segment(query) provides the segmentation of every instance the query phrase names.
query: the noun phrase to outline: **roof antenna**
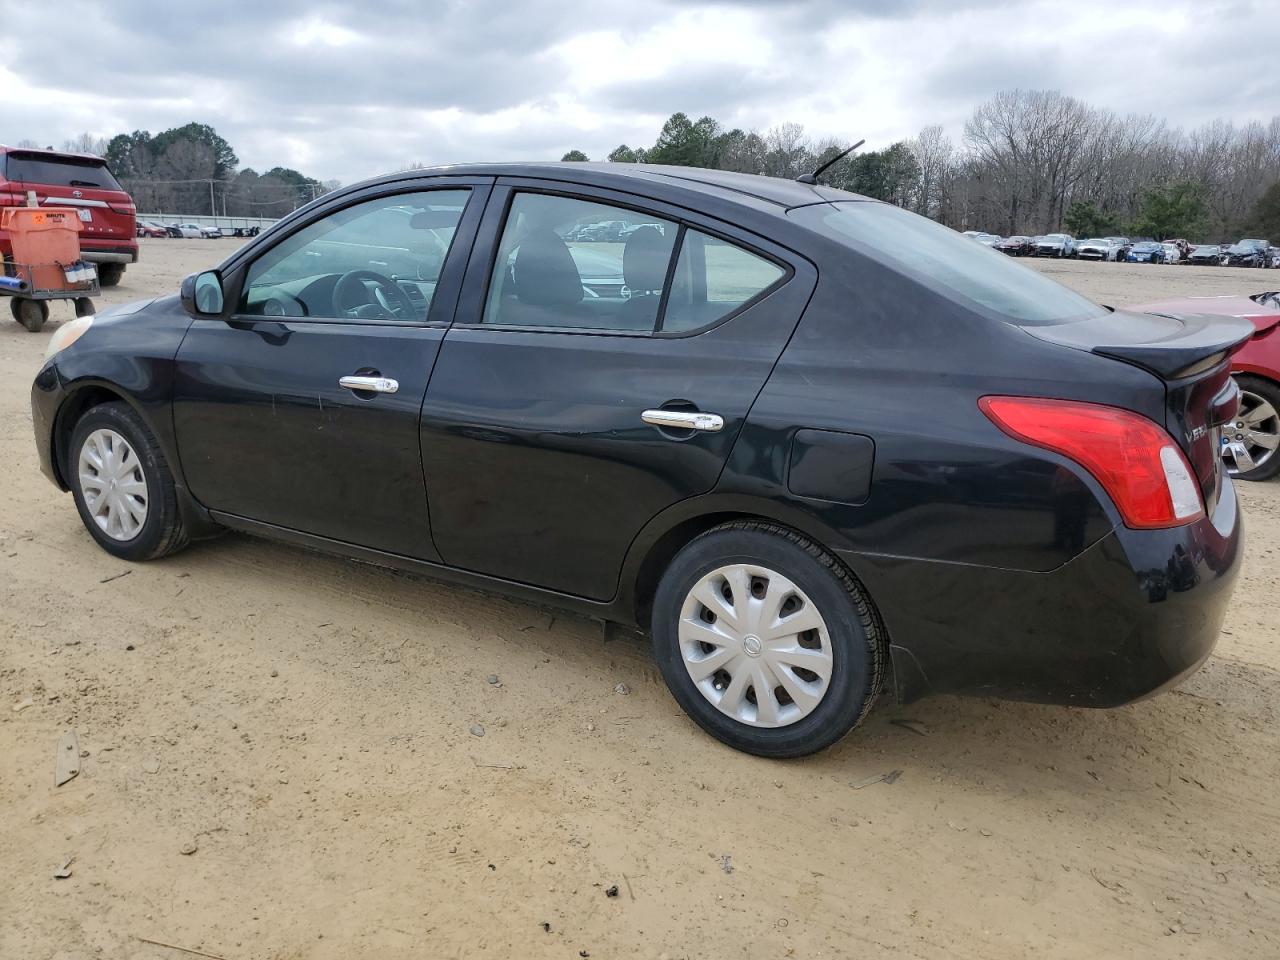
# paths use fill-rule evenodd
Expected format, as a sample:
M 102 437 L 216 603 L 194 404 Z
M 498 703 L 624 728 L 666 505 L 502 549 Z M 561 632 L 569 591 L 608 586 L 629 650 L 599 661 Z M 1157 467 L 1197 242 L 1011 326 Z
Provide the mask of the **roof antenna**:
M 866 142 L 864 138 L 841 152 L 825 163 L 812 173 L 800 175 L 796 178 L 797 182 L 805 184 L 816 185 L 818 181 L 818 177 L 835 164 L 861 146 Z

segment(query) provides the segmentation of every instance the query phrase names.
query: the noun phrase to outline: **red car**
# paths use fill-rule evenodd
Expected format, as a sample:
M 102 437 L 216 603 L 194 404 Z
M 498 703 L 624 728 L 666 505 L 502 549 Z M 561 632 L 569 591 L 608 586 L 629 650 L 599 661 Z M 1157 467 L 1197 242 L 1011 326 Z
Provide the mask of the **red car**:
M 38 205 L 76 208 L 84 227 L 79 239 L 83 259 L 97 264 L 100 282 L 104 287 L 119 284 L 127 265 L 138 261 L 139 247 L 136 237 L 136 208 L 130 196 L 119 184 L 103 159 L 96 156 L 0 146 L 0 206 L 26 206 L 29 194 L 34 192 Z M 0 255 L 10 259 L 13 252 L 6 232 L 0 230 Z
M 1223 457 L 1230 472 L 1241 479 L 1266 480 L 1280 473 L 1280 331 L 1280 292 L 1270 292 L 1250 296 L 1215 296 L 1182 298 L 1143 304 L 1128 308 L 1150 313 L 1194 313 L 1242 317 L 1251 321 L 1258 332 L 1232 357 L 1232 372 L 1241 391 L 1241 407 L 1235 419 L 1224 426 L 1221 439 Z
M 152 238 L 165 238 L 169 236 L 168 230 L 165 226 L 149 221 L 137 220 L 136 233 L 139 238 L 145 237 Z

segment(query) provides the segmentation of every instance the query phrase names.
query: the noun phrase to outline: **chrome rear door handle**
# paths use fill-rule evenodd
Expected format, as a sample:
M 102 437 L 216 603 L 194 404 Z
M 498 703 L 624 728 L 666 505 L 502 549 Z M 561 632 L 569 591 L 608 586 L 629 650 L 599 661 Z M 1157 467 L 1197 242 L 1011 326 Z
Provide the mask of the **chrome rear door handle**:
M 642 417 L 644 422 L 655 426 L 676 429 L 683 429 L 707 432 L 718 432 L 724 427 L 724 419 L 718 414 L 661 409 L 651 409 L 643 412 Z
M 380 393 L 397 393 L 399 386 L 398 382 L 394 379 L 380 376 L 371 376 L 349 375 L 340 378 L 339 385 L 347 389 Z

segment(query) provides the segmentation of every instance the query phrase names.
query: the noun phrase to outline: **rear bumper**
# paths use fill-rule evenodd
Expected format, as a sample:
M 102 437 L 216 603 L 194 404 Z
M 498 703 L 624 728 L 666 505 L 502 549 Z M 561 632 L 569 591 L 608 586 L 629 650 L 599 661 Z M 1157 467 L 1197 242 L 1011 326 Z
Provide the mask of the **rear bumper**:
M 889 632 L 898 697 L 906 702 L 931 693 L 959 693 L 1056 704 L 1102 707 L 1123 705 L 1170 687 L 1198 668 L 1211 653 L 1223 622 L 1242 556 L 1242 528 L 1234 489 L 1224 472 L 1222 494 L 1213 518 L 1170 530 L 1142 531 L 1119 528 L 1055 571 L 1037 573 L 958 564 L 860 556 L 848 558 L 880 607 Z
M 84 260 L 96 263 L 115 263 L 128 264 L 137 263 L 139 246 L 135 243 L 106 246 L 82 244 L 81 249 L 81 255 Z

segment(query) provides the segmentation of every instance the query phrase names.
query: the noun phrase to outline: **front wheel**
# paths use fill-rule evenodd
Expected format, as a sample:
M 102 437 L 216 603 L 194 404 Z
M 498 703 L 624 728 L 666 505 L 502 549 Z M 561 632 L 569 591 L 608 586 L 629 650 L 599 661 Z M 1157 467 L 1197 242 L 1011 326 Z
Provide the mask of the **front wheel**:
M 109 553 L 126 561 L 152 560 L 183 548 L 188 540 L 177 501 L 173 478 L 158 443 L 142 419 L 124 402 L 94 406 L 81 417 L 72 433 L 67 461 L 68 480 L 83 523 L 98 544 Z
M 709 733 L 735 749 L 770 758 L 798 757 L 821 750 L 841 739 L 867 715 L 882 685 L 885 658 L 883 632 L 866 596 L 847 570 L 820 547 L 795 533 L 766 523 L 745 521 L 722 525 L 696 538 L 675 557 L 661 579 L 654 601 L 652 632 L 656 659 L 671 693 L 691 718 Z
M 1222 426 L 1222 453 L 1229 472 L 1238 479 L 1257 481 L 1270 479 L 1280 473 L 1280 385 L 1272 381 L 1250 375 L 1238 375 L 1236 380 L 1241 392 L 1241 405 L 1236 417 Z

